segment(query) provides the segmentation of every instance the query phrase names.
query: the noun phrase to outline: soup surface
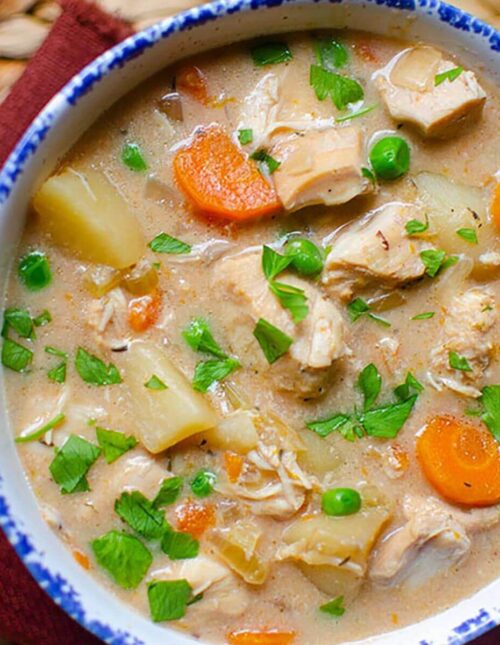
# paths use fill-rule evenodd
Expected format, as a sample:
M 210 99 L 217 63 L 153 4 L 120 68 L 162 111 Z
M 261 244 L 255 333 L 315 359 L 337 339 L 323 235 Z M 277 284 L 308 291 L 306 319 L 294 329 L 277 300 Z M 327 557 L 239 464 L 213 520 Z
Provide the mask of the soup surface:
M 459 60 L 433 47 L 348 32 L 294 35 L 226 48 L 168 68 L 119 102 L 87 132 L 37 192 L 8 287 L 2 349 L 13 434 L 43 516 L 85 570 L 139 612 L 209 643 L 326 645 L 366 637 L 418 621 L 466 597 L 499 575 L 500 503 L 500 378 L 496 344 L 500 256 L 500 190 L 497 185 L 499 116 L 497 91 L 471 60 Z

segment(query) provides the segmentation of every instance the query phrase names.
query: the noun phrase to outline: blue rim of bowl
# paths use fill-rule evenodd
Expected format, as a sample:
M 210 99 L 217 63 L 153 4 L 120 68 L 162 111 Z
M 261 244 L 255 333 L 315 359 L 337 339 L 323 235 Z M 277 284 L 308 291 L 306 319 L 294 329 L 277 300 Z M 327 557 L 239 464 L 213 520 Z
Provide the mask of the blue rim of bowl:
M 7 160 L 0 173 L 0 206 L 6 203 L 18 179 L 28 162 L 62 113 L 75 104 L 98 82 L 116 67 L 121 67 L 131 59 L 141 55 L 148 48 L 171 35 L 221 18 L 227 15 L 265 8 L 273 8 L 288 4 L 299 4 L 302 0 L 216 0 L 173 16 L 128 38 L 97 58 L 72 78 L 44 108 L 31 124 Z M 113 645 L 143 645 L 143 641 L 137 636 L 110 626 L 88 615 L 78 592 L 59 574 L 51 571 L 43 564 L 44 556 L 33 544 L 30 537 L 16 523 L 6 497 L 1 492 L 4 486 L 3 479 L 0 475 L 0 526 L 25 566 L 45 592 L 70 616 L 83 627 L 102 640 Z M 490 25 L 460 9 L 437 0 L 365 0 L 371 4 L 384 5 L 389 8 L 432 15 L 455 29 L 471 33 L 485 41 L 492 52 L 500 53 L 500 32 Z M 491 616 L 488 610 L 480 608 L 475 615 L 466 619 L 443 636 L 442 642 L 446 641 L 448 645 L 462 645 L 494 628 L 500 621 Z M 315 4 L 341 4 L 350 0 L 310 0 Z M 433 641 L 420 640 L 419 645 L 433 645 Z

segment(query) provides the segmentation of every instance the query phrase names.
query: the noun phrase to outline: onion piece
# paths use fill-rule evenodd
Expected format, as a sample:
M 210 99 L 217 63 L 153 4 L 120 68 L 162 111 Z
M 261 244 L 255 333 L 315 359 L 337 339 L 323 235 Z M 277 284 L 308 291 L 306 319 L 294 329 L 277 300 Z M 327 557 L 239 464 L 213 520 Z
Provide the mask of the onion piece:
M 137 296 L 141 296 L 151 293 L 156 287 L 159 281 L 157 269 L 147 260 L 143 259 L 124 274 L 121 283 L 124 288 L 130 293 Z
M 396 62 L 390 74 L 390 81 L 396 86 L 415 91 L 426 91 L 431 90 L 434 86 L 434 78 L 437 73 L 442 56 L 441 52 L 434 48 L 429 46 L 417 46 L 408 50 L 401 55 Z
M 170 92 L 161 97 L 157 102 L 158 109 L 172 121 L 181 122 L 183 121 L 183 108 L 181 95 L 177 92 Z
M 84 275 L 84 283 L 86 288 L 94 298 L 100 298 L 115 288 L 119 286 L 122 278 L 122 272 L 109 266 L 101 265 L 97 265 L 88 269 Z

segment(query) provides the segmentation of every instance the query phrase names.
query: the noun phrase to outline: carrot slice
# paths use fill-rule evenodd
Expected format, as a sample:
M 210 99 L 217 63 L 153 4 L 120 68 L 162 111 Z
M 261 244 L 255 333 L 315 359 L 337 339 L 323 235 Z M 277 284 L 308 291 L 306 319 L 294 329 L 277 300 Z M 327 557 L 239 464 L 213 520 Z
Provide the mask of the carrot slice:
M 161 294 L 157 289 L 151 294 L 133 299 L 129 302 L 128 309 L 128 321 L 129 325 L 134 331 L 143 332 L 157 322 L 161 308 L 162 303 Z
M 212 216 L 235 221 L 242 221 L 254 219 L 277 212 L 282 207 L 274 189 L 259 172 L 257 164 L 247 158 L 221 126 L 212 125 L 197 132 L 188 146 L 178 151 L 173 162 L 176 179 L 181 188 L 200 210 Z
M 487 430 L 460 419 L 450 416 L 438 416 L 431 419 L 417 441 L 417 456 L 425 476 L 434 488 L 444 497 L 453 502 L 469 506 L 486 506 L 500 503 L 500 445 Z
M 224 460 L 224 465 L 228 478 L 231 483 L 235 483 L 239 478 L 243 469 L 244 464 L 244 460 L 242 456 L 234 452 L 230 451 L 226 451 L 223 456 Z
M 293 641 L 296 635 L 294 631 L 278 631 L 274 630 L 268 631 L 263 631 L 242 630 L 227 633 L 227 640 L 232 645 L 290 645 Z
M 197 67 L 192 65 L 181 68 L 176 75 L 176 89 L 181 92 L 187 94 L 199 102 L 204 105 L 209 105 L 212 100 L 209 94 L 207 80 L 205 74 Z
M 90 561 L 86 554 L 81 551 L 75 548 L 72 552 L 74 558 L 77 563 L 83 568 L 87 570 L 90 570 L 91 566 Z
M 175 513 L 177 521 L 177 526 L 180 531 L 189 533 L 195 537 L 199 537 L 209 528 L 215 525 L 215 510 L 212 504 L 201 504 L 189 499 L 175 509 Z
M 491 212 L 492 218 L 498 230 L 500 230 L 500 181 L 496 185 L 493 196 L 491 207 Z

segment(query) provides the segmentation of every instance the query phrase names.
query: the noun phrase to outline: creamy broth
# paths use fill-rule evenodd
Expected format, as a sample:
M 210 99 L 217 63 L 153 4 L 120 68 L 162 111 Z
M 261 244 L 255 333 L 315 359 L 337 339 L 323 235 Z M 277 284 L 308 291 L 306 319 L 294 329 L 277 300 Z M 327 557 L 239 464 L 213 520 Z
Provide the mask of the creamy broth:
M 53 276 L 48 287 L 31 292 L 13 270 L 5 306 L 27 309 L 33 317 L 48 309 L 52 321 L 35 329 L 36 338 L 20 338 L 11 324 L 8 336 L 34 352 L 32 362 L 25 371 L 5 370 L 13 436 L 26 436 L 63 413 L 57 427 L 33 441 L 18 444 L 20 455 L 44 518 L 90 574 L 142 614 L 149 615 L 147 582 L 186 579 L 193 595 L 204 594 L 178 621 L 164 622 L 207 642 L 259 643 L 245 638 L 245 630 L 278 632 L 270 642 L 322 645 L 366 637 L 416 622 L 468 596 L 498 576 L 499 492 L 490 491 L 484 510 L 440 494 L 424 474 L 417 453 L 417 436 L 445 415 L 492 440 L 485 425 L 469 411 L 485 411 L 478 399 L 484 386 L 500 383 L 495 321 L 500 247 L 490 208 L 498 166 L 498 92 L 472 61 L 442 58 L 475 73 L 488 98 L 482 112 L 439 139 L 389 115 L 379 70 L 394 81 L 394 58 L 411 44 L 354 33 L 338 34 L 349 60 L 337 73 L 356 79 L 364 89 L 364 99 L 338 111 L 329 98 L 319 101 L 309 81 L 317 35 L 292 35 L 284 38 L 294 56 L 289 62 L 259 66 L 253 64 L 247 43 L 206 54 L 162 72 L 116 104 L 84 136 L 60 164 L 57 173 L 69 172 L 78 181 L 97 172 L 131 209 L 147 243 L 163 232 L 192 246 L 191 253 L 159 253 L 145 247 L 143 256 L 159 277 L 150 319 L 130 325 L 131 300 L 152 296 L 130 292 L 119 280 L 107 294 L 90 293 L 89 280 L 95 270 L 83 242 L 80 256 L 56 243 L 43 204 L 30 216 L 17 256 L 21 258 L 35 249 L 47 254 Z M 277 75 L 283 110 L 279 119 L 289 123 L 308 113 L 313 121 L 330 120 L 326 130 L 355 128 L 362 135 L 362 166 L 369 169 L 368 153 L 382 133 L 403 138 L 412 150 L 409 171 L 395 181 L 380 180 L 374 192 L 369 178 L 354 177 L 361 187 L 356 198 L 336 205 L 318 204 L 241 223 L 200 214 L 177 184 L 173 169 L 174 157 L 194 141 L 201 128 L 220 124 L 235 140 L 265 74 Z M 268 245 L 282 255 L 295 234 L 325 249 L 323 274 L 312 278 L 287 269 L 276 279 L 306 289 L 312 317 L 314 297 L 335 308 L 330 322 L 342 331 L 341 347 L 316 385 L 317 370 L 286 354 L 270 365 L 252 332 L 257 318 L 267 318 L 244 290 L 253 288 L 250 259 Z M 187 431 L 159 451 L 147 442 L 140 400 L 173 391 L 131 387 L 140 370 L 130 357 L 140 340 L 161 351 L 190 382 L 200 360 L 225 360 L 191 349 L 181 334 L 199 316 L 206 320 L 225 356 L 237 357 L 242 365 L 198 396 L 210 405 L 215 422 L 205 424 L 203 433 Z M 370 274 L 374 266 L 354 267 L 364 216 L 393 203 L 409 205 L 410 219 L 430 220 L 429 229 L 411 237 L 403 230 L 404 243 L 420 273 L 404 279 Z M 200 544 L 198 557 L 177 560 L 162 552 L 159 539 L 146 539 L 115 512 L 115 501 L 125 492 L 138 491 L 153 501 L 165 479 L 175 476 L 184 480 L 178 499 L 160 509 L 173 529 L 197 534 Z M 87 471 L 88 491 L 63 494 L 49 467 L 71 434 L 97 445 L 96 428 L 113 429 L 139 442 L 109 465 L 101 454 Z M 329 519 L 331 531 L 358 516 L 370 518 L 326 558 L 314 550 L 322 539 L 314 535 L 309 545 L 291 538 L 295 524 L 329 517 L 322 509 L 322 493 L 338 487 L 360 491 L 361 511 Z M 146 544 L 154 559 L 135 589 L 122 589 L 100 565 L 91 543 L 115 528 Z M 367 434 L 358 377 L 367 364 L 375 365 L 383 385 L 371 408 L 413 402 L 406 420 L 387 438 Z M 123 382 L 99 386 L 85 382 L 73 363 L 78 346 L 116 366 Z M 250 585 L 220 546 L 237 525 L 248 539 L 242 542 L 265 573 Z M 339 414 L 352 415 L 356 407 L 359 420 L 349 435 L 349 421 L 322 436 L 305 424 Z M 430 277 L 420 265 L 420 252 L 431 249 L 459 259 Z M 179 84 L 179 71 L 193 65 L 202 70 L 208 91 L 205 98 Z M 199 499 L 189 485 L 202 468 L 216 474 L 212 492 Z M 148 169 L 137 172 L 122 162 L 122 151 L 129 143 L 137 144 Z M 202 509 L 203 532 L 181 518 L 187 503 Z M 243 428 L 255 422 L 262 447 L 244 447 Z M 402 553 L 392 540 L 416 521 L 415 536 Z M 346 613 L 338 617 L 318 608 L 342 595 Z M 259 501 L 242 492 L 257 489 L 261 480 L 277 492 Z M 182 104 L 182 122 L 162 98 L 177 90 Z M 393 391 L 411 373 L 418 383 L 398 399 Z M 360 298 L 372 308 L 353 321 L 353 299 Z M 330 119 L 373 106 L 370 112 L 335 124 Z M 348 569 L 347 579 L 330 580 L 332 563 Z M 47 377 L 47 372 L 66 363 L 64 383 Z M 355 236 L 346 258 L 335 255 L 348 234 Z M 477 231 L 478 245 L 455 234 L 458 228 Z M 209 427 L 228 417 L 233 420 L 224 434 Z M 276 299 L 277 315 L 294 329 L 290 316 Z M 284 164 L 268 181 L 286 180 Z M 467 212 L 456 226 L 449 224 L 459 208 Z M 47 345 L 68 354 L 69 358 L 44 352 Z M 451 368 L 451 352 L 467 369 Z M 294 132 L 288 125 L 273 143 Z M 168 416 L 167 412 L 157 423 L 160 434 Z

